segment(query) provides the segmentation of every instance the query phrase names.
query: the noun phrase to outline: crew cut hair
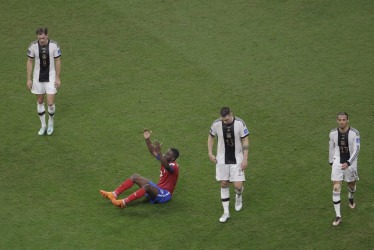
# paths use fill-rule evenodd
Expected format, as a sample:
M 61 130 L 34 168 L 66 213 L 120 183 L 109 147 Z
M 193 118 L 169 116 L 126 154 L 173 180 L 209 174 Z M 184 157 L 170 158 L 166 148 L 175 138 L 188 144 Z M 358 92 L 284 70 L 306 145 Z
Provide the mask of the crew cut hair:
M 174 156 L 175 160 L 179 157 L 179 151 L 175 148 L 171 148 L 170 150 L 172 151 Z

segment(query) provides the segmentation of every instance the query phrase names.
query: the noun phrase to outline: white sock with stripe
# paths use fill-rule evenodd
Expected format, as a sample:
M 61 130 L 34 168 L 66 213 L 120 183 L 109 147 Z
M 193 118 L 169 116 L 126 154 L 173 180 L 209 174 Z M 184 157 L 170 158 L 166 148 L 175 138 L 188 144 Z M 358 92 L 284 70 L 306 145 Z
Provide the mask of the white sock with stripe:
M 221 188 L 221 198 L 224 211 L 224 213 L 229 214 L 229 204 L 230 196 L 229 187 L 223 188 L 222 186 Z

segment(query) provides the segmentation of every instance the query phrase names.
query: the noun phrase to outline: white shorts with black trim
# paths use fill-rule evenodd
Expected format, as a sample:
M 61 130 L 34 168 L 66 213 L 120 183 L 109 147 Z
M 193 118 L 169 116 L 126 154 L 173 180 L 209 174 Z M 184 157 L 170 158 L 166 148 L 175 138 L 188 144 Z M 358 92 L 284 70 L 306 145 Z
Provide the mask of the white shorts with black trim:
M 342 164 L 340 163 L 333 163 L 332 167 L 331 178 L 332 181 L 341 181 L 345 180 L 347 182 L 352 182 L 358 180 L 359 180 L 357 165 L 357 163 L 352 163 L 350 167 L 345 170 L 342 170 Z
M 237 181 L 245 181 L 245 175 L 244 170 L 241 169 L 241 164 L 216 164 L 216 180 L 219 181 L 228 181 L 232 182 Z
M 31 92 L 34 94 L 46 94 L 44 93 L 51 94 L 55 94 L 57 93 L 57 89 L 55 85 L 55 81 L 54 80 L 49 82 L 43 82 L 35 81 L 34 79 Z

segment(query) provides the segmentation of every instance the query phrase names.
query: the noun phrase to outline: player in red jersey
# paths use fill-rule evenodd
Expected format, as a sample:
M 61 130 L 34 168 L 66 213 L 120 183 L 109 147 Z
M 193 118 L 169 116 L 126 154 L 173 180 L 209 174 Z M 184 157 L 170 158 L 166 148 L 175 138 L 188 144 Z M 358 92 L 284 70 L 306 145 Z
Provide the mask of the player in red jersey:
M 165 155 L 161 153 L 161 143 L 157 141 L 151 142 L 150 137 L 152 132 L 145 128 L 143 135 L 150 153 L 161 162 L 160 175 L 159 181 L 157 185 L 145 178 L 137 174 L 134 174 L 120 185 L 117 189 L 111 192 L 100 190 L 101 195 L 111 200 L 114 205 L 120 207 L 125 207 L 130 202 L 145 196 L 149 197 L 151 203 L 164 203 L 170 200 L 172 196 L 178 179 L 179 171 L 179 166 L 175 161 L 179 155 L 179 151 L 174 148 L 168 149 Z M 134 185 L 137 184 L 140 188 L 125 199 L 117 200 L 117 196 Z

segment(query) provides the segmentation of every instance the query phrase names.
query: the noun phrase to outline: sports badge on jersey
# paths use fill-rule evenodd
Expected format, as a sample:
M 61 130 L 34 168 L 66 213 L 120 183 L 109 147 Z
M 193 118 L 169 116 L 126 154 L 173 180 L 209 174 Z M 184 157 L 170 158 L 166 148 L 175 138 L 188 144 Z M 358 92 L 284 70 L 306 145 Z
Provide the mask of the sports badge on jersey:
M 244 133 L 245 135 L 249 134 L 249 132 L 247 128 L 245 128 Z
M 359 144 L 360 144 L 360 138 L 356 138 L 356 143 Z

